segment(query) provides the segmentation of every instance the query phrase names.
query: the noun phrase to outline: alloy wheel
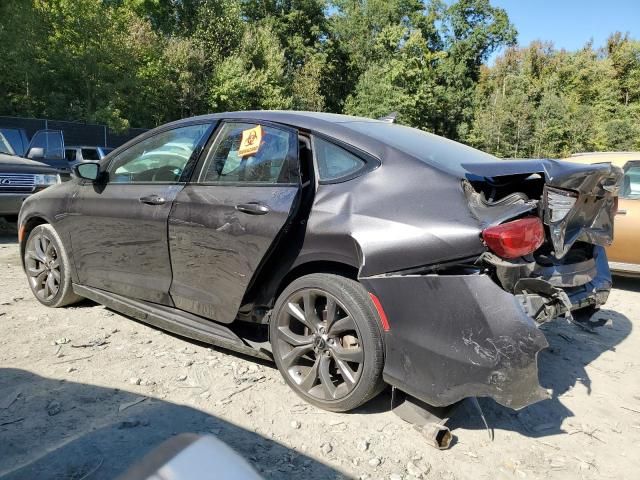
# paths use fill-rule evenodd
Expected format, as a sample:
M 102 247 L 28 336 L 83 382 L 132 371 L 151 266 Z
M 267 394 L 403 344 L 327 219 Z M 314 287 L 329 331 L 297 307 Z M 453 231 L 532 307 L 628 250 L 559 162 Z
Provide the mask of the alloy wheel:
M 45 234 L 38 234 L 29 239 L 25 256 L 25 265 L 31 286 L 37 297 L 42 300 L 46 301 L 50 301 L 57 295 L 60 288 L 61 275 L 60 264 L 60 258 L 53 242 Z
M 288 297 L 277 319 L 277 339 L 280 345 L 276 353 L 279 357 L 283 369 L 293 382 L 308 395 L 324 401 L 340 400 L 349 394 L 356 386 L 363 370 L 364 352 L 357 326 L 345 307 L 337 298 L 327 292 L 316 289 L 304 289 L 295 292 Z

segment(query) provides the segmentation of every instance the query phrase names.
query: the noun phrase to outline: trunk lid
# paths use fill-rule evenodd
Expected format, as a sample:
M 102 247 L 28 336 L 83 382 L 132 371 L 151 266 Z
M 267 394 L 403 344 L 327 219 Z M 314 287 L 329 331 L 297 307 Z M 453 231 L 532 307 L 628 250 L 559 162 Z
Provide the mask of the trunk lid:
M 613 221 L 615 213 L 615 200 L 618 194 L 623 174 L 621 169 L 608 163 L 591 164 L 585 165 L 552 160 L 498 160 L 494 162 L 461 164 L 466 172 L 466 178 L 476 191 L 481 190 L 485 194 L 484 199 L 471 203 L 472 209 L 483 225 L 496 224 L 537 207 L 539 215 L 548 227 L 554 256 L 559 259 L 565 256 L 576 241 L 583 241 L 596 245 L 607 246 L 613 241 Z M 489 201 L 485 199 L 489 191 Z M 479 208 L 483 203 L 485 208 Z

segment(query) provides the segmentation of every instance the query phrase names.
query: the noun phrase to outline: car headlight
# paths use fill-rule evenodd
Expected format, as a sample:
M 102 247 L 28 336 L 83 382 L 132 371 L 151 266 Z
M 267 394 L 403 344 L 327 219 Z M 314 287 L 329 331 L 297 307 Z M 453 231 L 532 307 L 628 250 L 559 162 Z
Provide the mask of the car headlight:
M 36 186 L 47 186 L 55 184 L 61 183 L 61 179 L 59 174 L 39 174 L 34 176 L 34 181 Z

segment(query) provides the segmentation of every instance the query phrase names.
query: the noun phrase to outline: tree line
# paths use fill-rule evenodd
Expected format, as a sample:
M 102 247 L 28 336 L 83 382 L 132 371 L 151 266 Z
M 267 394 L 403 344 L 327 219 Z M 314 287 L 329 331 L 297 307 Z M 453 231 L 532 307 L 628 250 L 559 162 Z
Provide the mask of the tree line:
M 553 45 L 537 42 L 523 48 L 516 47 L 517 33 L 504 10 L 485 0 L 281 0 L 1 0 L 0 11 L 0 114 L 53 118 L 104 123 L 119 131 L 131 127 L 150 127 L 179 118 L 216 111 L 255 109 L 288 109 L 326 111 L 374 117 L 397 111 L 399 122 L 439 134 L 505 157 L 558 157 L 577 151 L 639 149 L 640 137 L 640 42 L 615 32 L 601 49 L 588 44 L 576 53 L 553 49 Z M 485 64 L 499 48 L 505 51 L 490 67 Z

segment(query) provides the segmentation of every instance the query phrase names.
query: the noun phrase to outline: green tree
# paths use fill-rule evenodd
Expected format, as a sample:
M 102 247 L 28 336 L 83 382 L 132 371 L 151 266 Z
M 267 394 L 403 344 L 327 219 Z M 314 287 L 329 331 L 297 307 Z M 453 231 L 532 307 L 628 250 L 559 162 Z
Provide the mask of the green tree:
M 218 66 L 211 79 L 209 94 L 209 104 L 216 111 L 259 109 L 286 109 L 291 107 L 291 98 L 287 89 L 288 85 L 285 75 L 285 55 L 276 35 L 268 25 L 262 25 L 255 28 L 248 28 L 237 52 L 226 59 Z

